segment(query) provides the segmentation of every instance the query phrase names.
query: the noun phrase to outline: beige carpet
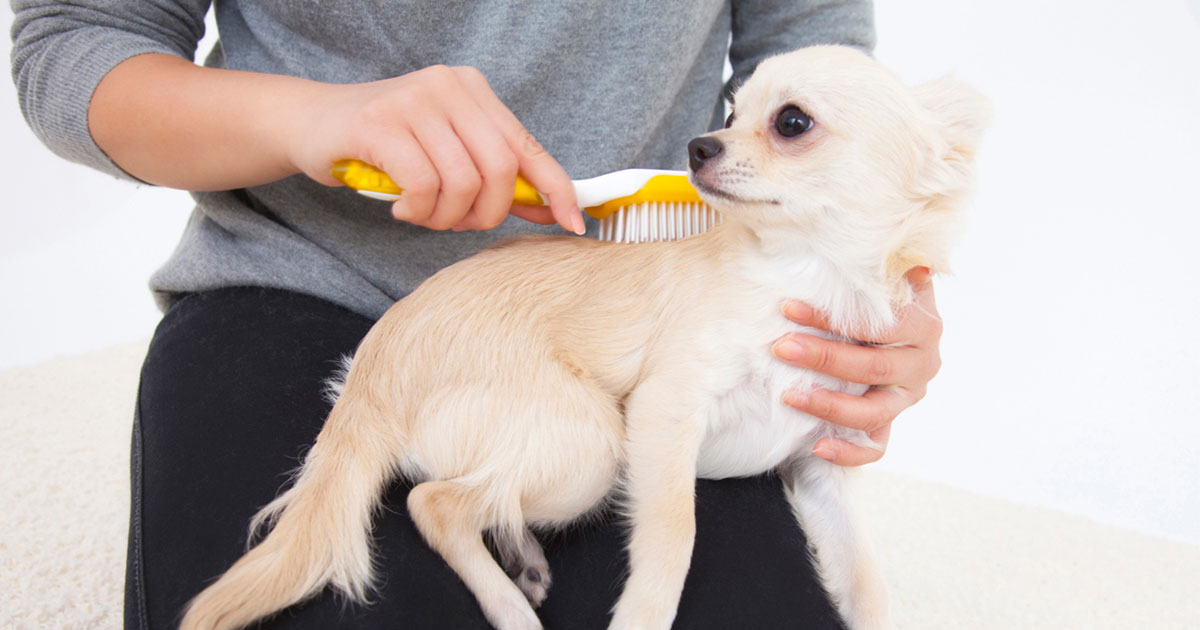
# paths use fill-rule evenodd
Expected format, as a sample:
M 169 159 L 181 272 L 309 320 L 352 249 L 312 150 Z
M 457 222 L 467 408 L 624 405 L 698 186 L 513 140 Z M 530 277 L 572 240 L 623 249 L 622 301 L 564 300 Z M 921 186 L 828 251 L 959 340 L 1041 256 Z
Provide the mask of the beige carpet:
M 1200 547 L 1147 537 L 1053 511 L 1002 502 L 943 486 L 868 469 L 861 477 L 863 510 L 892 590 L 897 627 L 911 629 L 1200 629 Z M 129 426 L 143 344 L 130 344 L 79 357 L 59 359 L 31 367 L 0 372 L 0 616 L 2 629 L 112 629 L 120 627 L 126 530 Z

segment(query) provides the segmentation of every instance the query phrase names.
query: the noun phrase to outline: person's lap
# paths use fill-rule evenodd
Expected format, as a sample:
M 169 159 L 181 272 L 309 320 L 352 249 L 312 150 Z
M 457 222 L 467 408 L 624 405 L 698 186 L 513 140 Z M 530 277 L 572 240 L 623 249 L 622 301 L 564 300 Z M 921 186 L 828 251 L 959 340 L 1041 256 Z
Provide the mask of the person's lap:
M 126 604 L 126 628 L 176 628 L 184 605 L 244 553 L 249 518 L 276 495 L 320 429 L 330 405 L 324 400 L 324 381 L 335 371 L 340 357 L 351 353 L 373 322 L 322 300 L 277 290 L 238 288 L 195 294 L 176 303 L 161 322 L 144 365 L 134 433 L 133 498 Z M 768 477 L 697 482 L 697 541 L 675 628 L 837 628 L 841 625 L 814 576 L 804 539 L 783 497 L 778 478 Z M 374 530 L 381 581 L 370 605 L 348 604 L 328 591 L 263 623 L 261 628 L 489 628 L 473 598 L 450 568 L 423 542 L 404 509 L 408 486 L 398 481 L 388 491 Z M 604 628 L 625 576 L 624 534 L 618 518 L 604 512 L 542 537 L 554 582 L 539 614 L 547 628 Z

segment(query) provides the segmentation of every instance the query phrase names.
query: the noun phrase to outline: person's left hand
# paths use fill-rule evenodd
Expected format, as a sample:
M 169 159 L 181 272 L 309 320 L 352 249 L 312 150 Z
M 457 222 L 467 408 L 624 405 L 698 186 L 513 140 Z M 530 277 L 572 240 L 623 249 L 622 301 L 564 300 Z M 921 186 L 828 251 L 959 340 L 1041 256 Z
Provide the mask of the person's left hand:
M 929 269 L 918 266 L 905 274 L 914 289 L 914 301 L 898 313 L 896 325 L 878 338 L 868 338 L 849 331 L 851 337 L 888 347 L 863 346 L 796 333 L 783 336 L 773 345 L 774 355 L 794 366 L 808 368 L 849 381 L 874 386 L 861 397 L 822 389 L 786 392 L 785 403 L 807 413 L 839 425 L 862 430 L 881 447 L 886 447 L 892 422 L 900 412 L 919 401 L 925 395 L 927 385 L 938 372 L 941 362 L 938 346 L 942 331 L 942 322 L 937 313 Z M 814 447 L 813 454 L 840 465 L 856 466 L 879 460 L 885 452 L 833 438 L 823 438 Z M 790 301 L 784 307 L 785 316 L 798 324 L 829 330 L 829 324 L 821 315 L 802 302 Z

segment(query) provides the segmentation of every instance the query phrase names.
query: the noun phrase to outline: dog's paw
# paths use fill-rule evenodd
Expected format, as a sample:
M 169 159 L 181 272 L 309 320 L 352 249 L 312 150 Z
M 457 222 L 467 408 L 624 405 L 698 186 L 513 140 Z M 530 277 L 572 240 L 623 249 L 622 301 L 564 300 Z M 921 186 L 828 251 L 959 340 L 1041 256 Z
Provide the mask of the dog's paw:
M 520 594 L 513 590 L 510 596 L 501 601 L 486 603 L 481 600 L 485 616 L 494 628 L 498 630 L 545 630 L 536 614 L 526 601 L 522 599 Z
M 551 578 L 548 563 L 544 560 L 525 566 L 514 579 L 516 584 L 524 594 L 534 608 L 538 607 L 544 602 L 551 584 Z
M 496 542 L 499 559 L 506 572 L 534 608 L 538 607 L 544 602 L 551 584 L 551 575 L 549 566 L 541 546 L 530 530 L 526 528 L 520 535 L 513 537 L 497 537 Z
M 666 605 L 660 600 L 653 597 L 632 595 L 627 588 L 614 607 L 613 616 L 609 623 L 608 630 L 670 630 L 675 616 L 675 605 Z

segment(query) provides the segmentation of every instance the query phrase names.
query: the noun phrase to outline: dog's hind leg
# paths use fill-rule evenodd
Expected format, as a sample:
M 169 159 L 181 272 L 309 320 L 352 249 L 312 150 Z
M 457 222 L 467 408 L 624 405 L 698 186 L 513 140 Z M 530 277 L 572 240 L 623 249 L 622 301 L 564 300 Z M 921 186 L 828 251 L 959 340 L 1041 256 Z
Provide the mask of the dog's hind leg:
M 414 487 L 408 498 L 408 508 L 411 518 L 430 546 L 442 556 L 475 596 L 489 622 L 499 630 L 540 630 L 542 626 L 525 595 L 500 567 L 485 546 L 482 531 L 494 523 L 489 522 L 493 511 L 487 500 L 487 489 L 451 480 L 423 482 Z
M 502 566 L 535 608 L 540 606 L 544 601 L 551 583 L 549 566 L 541 546 L 528 527 L 523 527 L 518 531 L 514 532 L 507 529 L 498 529 L 492 537 Z
M 850 630 L 884 630 L 891 627 L 886 590 L 874 560 L 869 543 L 859 534 L 846 493 L 847 471 L 842 467 L 814 456 L 807 456 L 789 462 L 780 469 L 787 497 L 806 537 L 821 580 L 838 611 Z

